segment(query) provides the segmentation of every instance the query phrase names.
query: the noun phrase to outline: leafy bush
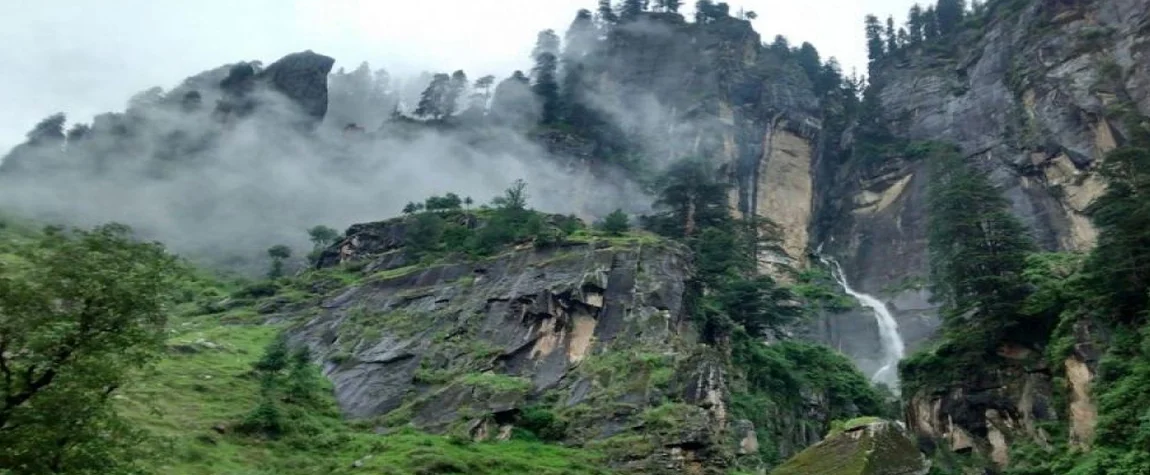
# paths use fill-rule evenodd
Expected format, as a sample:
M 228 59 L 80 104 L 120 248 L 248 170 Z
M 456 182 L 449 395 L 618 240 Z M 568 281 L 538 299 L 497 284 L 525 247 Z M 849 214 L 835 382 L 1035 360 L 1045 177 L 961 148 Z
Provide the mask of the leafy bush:
M 566 436 L 567 426 L 567 422 L 558 416 L 552 411 L 544 407 L 538 406 L 531 406 L 522 410 L 517 425 L 543 441 L 562 441 Z

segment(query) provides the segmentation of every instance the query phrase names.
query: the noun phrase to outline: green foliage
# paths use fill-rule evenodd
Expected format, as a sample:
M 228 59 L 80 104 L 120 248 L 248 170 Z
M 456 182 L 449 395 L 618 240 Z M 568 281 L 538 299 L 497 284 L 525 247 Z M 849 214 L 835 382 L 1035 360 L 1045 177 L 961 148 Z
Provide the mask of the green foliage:
M 992 186 L 985 175 L 965 164 L 962 156 L 954 150 L 935 154 L 931 162 L 932 178 L 928 204 L 930 209 L 928 228 L 932 289 L 934 296 L 944 303 L 944 325 L 956 331 L 974 326 L 984 333 L 982 341 L 992 346 L 1018 326 L 1018 313 L 1027 293 L 1023 276 L 1027 255 L 1035 249 L 1025 229 L 1010 212 L 1009 202 Z
M 309 425 L 310 420 L 305 417 L 293 417 L 291 415 L 324 408 L 318 405 L 323 399 L 322 394 L 324 383 L 318 369 L 310 362 L 310 354 L 305 346 L 290 352 L 285 336 L 280 335 L 267 346 L 262 357 L 251 366 L 260 382 L 260 399 L 255 408 L 237 425 L 237 430 L 247 434 L 256 434 L 274 438 L 293 433 L 313 431 L 318 429 Z
M 567 425 L 567 421 L 552 411 L 542 406 L 529 406 L 521 411 L 518 421 L 516 425 L 529 432 L 541 440 L 554 442 L 561 441 L 566 437 Z
M 1139 318 L 1150 302 L 1150 295 L 1146 290 L 1150 284 L 1150 198 L 1150 148 L 1120 148 L 1110 153 L 1100 166 L 1099 173 L 1109 181 L 1107 191 L 1095 201 L 1088 211 L 1099 233 L 1096 247 L 1086 262 L 1086 270 L 1093 293 L 1098 296 L 1098 304 L 1108 310 L 1112 319 L 1121 322 L 1132 322 Z
M 284 261 L 291 257 L 291 249 L 285 245 L 275 245 L 268 249 L 267 253 L 271 260 L 271 266 L 268 273 L 268 277 L 271 279 L 276 279 L 282 277 L 284 273 Z
M 600 227 L 601 230 L 612 236 L 619 236 L 629 231 L 630 227 L 630 217 L 619 208 L 605 217 Z
M 134 242 L 127 227 L 111 224 L 88 231 L 48 229 L 39 238 L 13 244 L 8 250 L 23 266 L 0 262 L 0 372 L 4 373 L 0 390 L 0 472 L 101 474 L 139 473 L 145 435 L 121 418 L 113 405 L 113 397 L 140 370 L 157 361 L 163 347 L 168 304 L 173 301 L 174 283 L 186 270 L 158 244 Z

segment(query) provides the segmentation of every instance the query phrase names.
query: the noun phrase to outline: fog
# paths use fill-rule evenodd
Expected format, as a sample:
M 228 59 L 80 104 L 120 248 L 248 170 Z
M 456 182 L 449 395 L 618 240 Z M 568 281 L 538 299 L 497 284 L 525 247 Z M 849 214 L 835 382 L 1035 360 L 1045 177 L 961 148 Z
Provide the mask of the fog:
M 505 76 L 515 69 L 529 68 L 529 55 L 536 32 L 547 27 L 563 32 L 578 8 L 595 8 L 595 0 L 432 0 L 410 1 L 322 0 L 202 0 L 194 2 L 175 0 L 108 0 L 70 3 L 0 0 L 0 28 L 3 38 L 0 59 L 4 72 L 0 79 L 0 150 L 6 151 L 23 140 L 23 135 L 40 119 L 56 112 L 67 112 L 72 119 L 88 123 L 95 114 L 122 109 L 128 96 L 153 86 L 171 87 L 190 74 L 240 60 L 272 61 L 290 52 L 311 49 L 337 58 L 337 67 L 355 68 L 362 60 L 400 74 L 463 69 L 474 77 L 487 74 Z M 902 19 L 913 0 L 729 0 L 733 8 L 757 11 L 756 28 L 768 42 L 776 34 L 784 34 L 795 44 L 810 40 L 825 57 L 836 56 L 848 74 L 853 67 L 864 73 L 866 60 L 861 18 L 868 12 Z
M 53 142 L 14 153 L 34 156 L 41 169 L 28 176 L 0 181 L 0 209 L 71 224 L 90 225 L 111 221 L 123 222 L 185 254 L 248 270 L 262 266 L 264 248 L 284 242 L 303 255 L 309 248 L 305 229 L 320 224 L 342 229 L 351 224 L 396 216 L 405 203 L 452 191 L 483 204 L 520 177 L 529 183 L 530 204 L 542 210 L 594 218 L 621 206 L 634 215 L 648 210 L 651 200 L 638 186 L 608 171 L 595 177 L 568 157 L 555 157 L 525 138 L 522 130 L 486 126 L 466 132 L 396 126 L 378 132 L 379 123 L 362 124 L 368 133 L 348 137 L 339 131 L 343 124 L 328 124 L 305 134 L 288 125 L 306 120 L 293 102 L 270 90 L 260 89 L 257 116 L 222 122 L 211 114 L 218 95 L 206 90 L 202 110 L 191 113 L 177 109 L 184 77 L 249 59 L 269 63 L 288 53 L 308 49 L 337 58 L 336 68 L 354 69 L 362 60 L 392 73 L 391 98 L 403 95 L 409 108 L 421 72 L 464 70 L 474 79 L 490 73 L 501 79 L 515 69 L 530 69 L 529 55 L 537 30 L 551 27 L 562 33 L 578 8 L 594 8 L 594 0 L 537 0 L 388 2 L 251 0 L 243 3 L 116 0 L 68 7 L 22 3 L 16 13 L 14 0 L 0 0 L 0 27 L 12 38 L 0 52 L 0 62 L 13 67 L 0 78 L 0 157 L 42 118 L 58 111 L 68 113 L 68 125 L 91 123 L 94 130 L 82 140 Z M 837 56 L 849 70 L 860 65 L 862 15 L 867 11 L 904 9 L 909 0 L 853 2 L 811 0 L 806 2 L 731 1 L 733 7 L 759 11 L 755 25 L 766 41 L 783 32 L 795 43 L 812 40 L 825 57 Z M 609 97 L 590 100 L 616 123 L 655 133 L 650 149 L 666 148 L 657 134 L 675 134 L 664 121 L 670 114 L 652 97 L 624 107 Z M 133 96 L 156 85 L 171 90 L 166 97 L 157 92 Z M 123 110 L 133 97 L 125 115 L 97 115 Z

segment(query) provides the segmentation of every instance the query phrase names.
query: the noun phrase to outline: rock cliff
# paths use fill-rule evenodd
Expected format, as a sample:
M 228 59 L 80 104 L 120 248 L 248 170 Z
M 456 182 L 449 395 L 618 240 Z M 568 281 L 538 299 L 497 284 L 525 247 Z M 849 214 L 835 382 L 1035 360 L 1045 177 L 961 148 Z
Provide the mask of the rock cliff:
M 356 266 L 367 279 L 332 293 L 291 332 L 295 341 L 308 346 L 323 362 L 344 413 L 351 418 L 374 420 L 380 429 L 410 424 L 425 430 L 453 433 L 477 439 L 507 438 L 524 412 L 544 410 L 570 422 L 559 431 L 567 444 L 605 444 L 619 465 L 648 473 L 713 473 L 732 455 L 727 439 L 733 436 L 725 365 L 720 355 L 697 343 L 682 300 L 691 265 L 683 250 L 672 244 L 651 240 L 571 244 L 548 250 L 521 249 L 476 262 L 447 263 L 428 266 L 406 265 L 402 221 L 353 226 L 344 241 L 327 252 L 320 266 Z

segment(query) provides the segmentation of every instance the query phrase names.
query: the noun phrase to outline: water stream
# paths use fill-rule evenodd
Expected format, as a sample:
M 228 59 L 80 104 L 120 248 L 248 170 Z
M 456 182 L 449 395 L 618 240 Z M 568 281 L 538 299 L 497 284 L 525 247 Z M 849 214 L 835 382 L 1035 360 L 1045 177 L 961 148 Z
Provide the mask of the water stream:
M 819 258 L 830 267 L 833 276 L 847 294 L 853 297 L 862 305 L 872 310 L 880 333 L 881 367 L 871 377 L 872 382 L 885 384 L 894 391 L 898 391 L 898 363 L 903 358 L 905 350 L 904 342 L 898 330 L 898 324 L 885 304 L 879 299 L 870 295 L 854 290 L 849 284 L 841 267 L 836 261 L 828 258 Z

